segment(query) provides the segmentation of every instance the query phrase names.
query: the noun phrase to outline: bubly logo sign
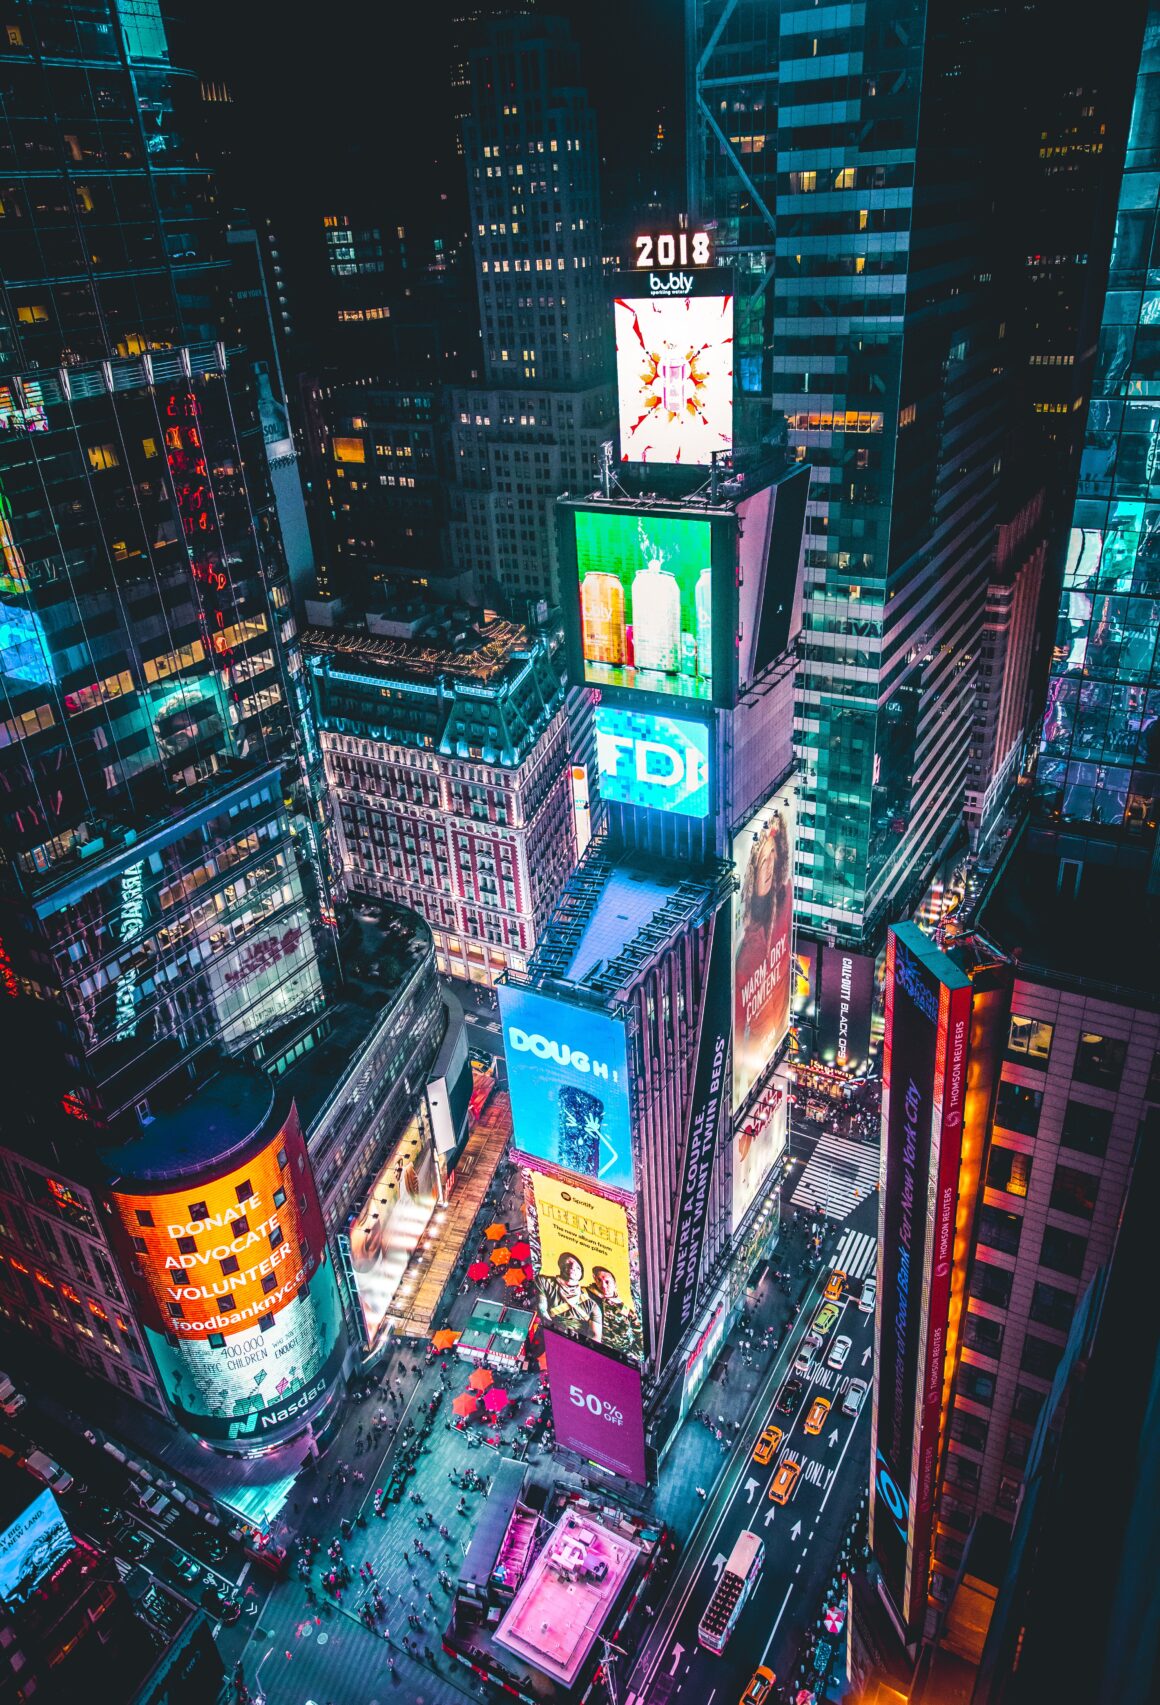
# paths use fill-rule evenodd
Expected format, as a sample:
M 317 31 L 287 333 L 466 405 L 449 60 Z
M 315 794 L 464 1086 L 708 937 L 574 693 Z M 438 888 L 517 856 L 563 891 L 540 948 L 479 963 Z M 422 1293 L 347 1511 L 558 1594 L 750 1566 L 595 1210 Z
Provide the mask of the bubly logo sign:
M 529 1034 L 514 1025 L 508 1028 L 508 1044 L 514 1052 L 529 1052 L 580 1074 L 590 1074 L 595 1077 L 617 1081 L 617 1072 L 606 1064 L 598 1060 L 591 1059 L 588 1053 L 539 1034 Z
M 594 712 L 597 764 L 601 793 L 606 801 L 698 818 L 708 816 L 711 806 L 709 784 L 709 730 L 703 723 L 600 704 Z
M 681 272 L 671 272 L 664 274 L 650 272 L 648 276 L 649 292 L 651 297 L 672 296 L 686 296 L 692 293 L 695 283 L 695 274 Z

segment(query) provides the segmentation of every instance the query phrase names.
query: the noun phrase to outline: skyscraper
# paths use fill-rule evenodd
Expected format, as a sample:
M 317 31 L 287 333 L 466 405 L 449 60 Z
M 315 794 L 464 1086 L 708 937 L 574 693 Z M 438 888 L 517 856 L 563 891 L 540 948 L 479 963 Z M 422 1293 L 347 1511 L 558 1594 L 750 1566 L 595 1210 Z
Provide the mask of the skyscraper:
M 449 493 L 451 554 L 459 574 L 481 591 L 498 587 L 521 616 L 528 602 L 558 597 L 552 505 L 560 491 L 581 489 L 592 479 L 598 446 L 610 430 L 612 399 L 609 381 L 611 341 L 602 267 L 598 155 L 594 115 L 579 80 L 578 56 L 568 29 L 560 20 L 532 18 L 491 23 L 482 32 L 471 64 L 472 111 L 464 126 L 470 218 L 483 345 L 484 385 L 451 390 L 449 402 L 454 482 Z
M 154 1360 L 145 1357 L 95 1200 L 121 1143 L 133 1144 L 224 1062 L 292 1049 L 322 1023 L 331 968 L 311 778 L 315 760 L 287 575 L 250 372 L 220 342 L 228 263 L 213 216 L 211 175 L 189 146 L 180 113 L 192 81 L 172 64 L 157 0 L 107 0 L 107 4 L 29 6 L 6 31 L 1 51 L 6 93 L 5 282 L 0 381 L 0 789 L 0 919 L 10 1059 L 37 1057 L 39 1072 L 13 1071 L 3 1131 L 10 1162 L 48 1165 L 81 1237 L 54 1243 L 59 1261 L 45 1276 L 57 1345 L 146 1401 L 159 1402 Z M 8 1256 L 1 1275 L 9 1312 L 20 1317 L 22 1276 Z M 323 1271 L 315 1292 L 329 1309 L 335 1281 Z
M 1005 15 L 992 8 L 896 0 L 839 17 L 800 0 L 770 6 L 688 0 L 690 208 L 701 219 L 716 219 L 718 248 L 738 267 L 737 360 L 742 420 L 784 415 L 790 443 L 814 467 L 796 717 L 803 792 L 797 884 L 800 921 L 810 932 L 876 948 L 887 920 L 905 910 L 957 827 L 965 790 L 982 621 L 997 521 L 996 496 L 1014 377 L 1006 326 L 1023 304 L 1011 278 L 1023 227 L 1007 155 L 1026 122 L 1020 102 L 996 97 L 995 77 L 1023 77 L 1027 46 L 1051 26 L 1050 8 L 1038 14 L 1016 57 Z M 1131 20 L 1124 13 L 1111 31 L 1120 48 L 1131 42 Z

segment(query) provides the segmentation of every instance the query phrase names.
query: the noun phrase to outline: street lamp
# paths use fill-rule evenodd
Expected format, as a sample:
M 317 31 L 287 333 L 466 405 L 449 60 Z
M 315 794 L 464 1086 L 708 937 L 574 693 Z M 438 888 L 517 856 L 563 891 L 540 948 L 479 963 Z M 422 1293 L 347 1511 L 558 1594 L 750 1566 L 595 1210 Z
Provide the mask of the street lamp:
M 254 1691 L 253 1695 L 254 1705 L 266 1705 L 266 1697 L 260 1688 L 260 1675 L 265 1662 L 272 1655 L 274 1648 L 270 1647 L 263 1655 L 258 1664 L 254 1680 Z

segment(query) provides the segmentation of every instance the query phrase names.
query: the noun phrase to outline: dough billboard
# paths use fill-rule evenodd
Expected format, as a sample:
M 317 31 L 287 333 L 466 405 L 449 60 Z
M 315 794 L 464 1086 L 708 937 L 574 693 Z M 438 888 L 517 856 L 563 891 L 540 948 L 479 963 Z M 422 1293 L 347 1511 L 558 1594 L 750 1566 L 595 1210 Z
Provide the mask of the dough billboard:
M 740 888 L 734 899 L 734 963 L 733 1108 L 738 1111 L 777 1053 L 788 1033 L 792 977 L 791 938 L 793 890 L 792 876 L 795 815 L 794 792 L 784 788 L 746 823 L 733 840 L 733 861 Z
M 320 1207 L 294 1107 L 269 1141 L 216 1176 L 144 1194 L 115 1187 L 111 1198 L 131 1253 L 125 1263 L 144 1329 L 168 1397 L 180 1420 L 196 1435 L 223 1441 L 277 1437 L 320 1400 L 340 1371 L 344 1345 L 341 1308 Z
M 530 1171 L 525 1176 L 525 1203 L 537 1274 L 537 1310 L 543 1321 L 558 1330 L 640 1360 L 643 1350 L 635 1221 L 627 1206 L 584 1188 L 580 1183 Z

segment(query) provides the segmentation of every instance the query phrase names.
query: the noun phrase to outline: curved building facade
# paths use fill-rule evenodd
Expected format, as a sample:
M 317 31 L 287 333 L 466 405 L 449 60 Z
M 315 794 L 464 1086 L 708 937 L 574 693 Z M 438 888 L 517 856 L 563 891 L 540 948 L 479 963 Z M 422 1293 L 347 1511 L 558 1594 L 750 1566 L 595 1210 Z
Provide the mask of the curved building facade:
M 295 1105 L 257 1071 L 224 1070 L 192 1102 L 158 1118 L 128 1147 L 109 1155 L 109 1197 L 118 1245 L 143 1331 L 174 1416 L 189 1431 L 218 1450 L 246 1453 L 283 1444 L 320 1419 L 339 1391 L 346 1345 L 340 1300 L 315 1182 Z

